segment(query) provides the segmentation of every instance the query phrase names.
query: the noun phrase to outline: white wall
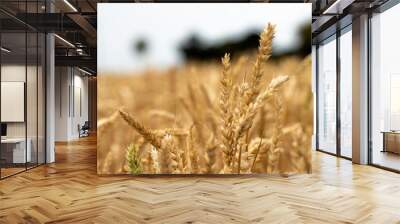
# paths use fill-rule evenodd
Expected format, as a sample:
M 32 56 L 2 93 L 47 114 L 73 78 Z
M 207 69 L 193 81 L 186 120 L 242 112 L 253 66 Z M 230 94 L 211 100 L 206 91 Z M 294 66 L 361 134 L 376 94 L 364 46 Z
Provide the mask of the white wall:
M 24 114 L 26 109 L 27 120 L 22 122 L 6 122 L 7 126 L 7 137 L 12 138 L 24 138 L 25 134 L 29 140 L 30 146 L 32 153 L 33 162 L 36 162 L 36 158 L 38 158 L 40 163 L 44 163 L 44 153 L 45 141 L 44 137 L 45 133 L 44 127 L 45 123 L 44 116 L 44 79 L 43 81 L 44 75 L 41 66 L 38 67 L 29 65 L 25 67 L 25 64 L 3 64 L 1 67 L 1 82 L 24 82 L 26 85 L 26 105 L 22 109 Z M 3 110 L 11 110 L 11 108 L 0 108 Z M 40 155 L 37 157 L 37 152 Z M 1 97 L 7 97 L 6 95 Z
M 69 99 L 68 93 L 70 91 L 68 90 L 70 82 L 70 78 L 68 74 L 69 69 L 66 67 L 56 67 L 55 70 L 55 128 L 55 141 L 64 141 L 68 140 L 68 123 L 69 111 L 68 112 L 69 105 L 68 101 Z
M 70 67 L 56 67 L 56 76 L 55 107 L 55 141 L 67 141 L 79 138 L 78 125 L 83 125 L 88 119 L 88 78 L 81 72 L 78 69 Z
M 25 65 L 10 64 L 8 65 L 1 65 L 1 81 L 11 81 L 26 82 L 25 78 L 26 72 L 26 68 L 28 73 L 29 74 L 36 73 L 36 67 L 32 66 L 25 67 Z M 25 122 L 7 122 L 7 137 L 25 137 Z M 36 98 L 36 89 L 28 88 L 27 99 L 28 104 L 34 100 L 30 98 Z M 28 113 L 27 115 L 28 123 L 34 120 L 36 124 L 36 113 Z M 32 80 L 28 80 L 30 85 L 36 85 L 36 81 L 32 84 Z M 34 106 L 36 109 L 36 100 L 34 105 L 28 105 L 26 106 Z M 7 108 L 0 108 L 3 110 L 7 110 Z M 28 128 L 32 126 L 34 125 L 28 125 Z M 28 90 L 33 90 L 31 91 Z

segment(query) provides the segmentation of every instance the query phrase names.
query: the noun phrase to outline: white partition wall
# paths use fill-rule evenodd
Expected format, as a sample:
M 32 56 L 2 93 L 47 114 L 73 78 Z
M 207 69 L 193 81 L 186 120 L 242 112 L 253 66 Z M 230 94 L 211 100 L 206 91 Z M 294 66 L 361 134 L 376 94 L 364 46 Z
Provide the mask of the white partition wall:
M 62 67 L 60 66 L 55 69 L 56 76 L 55 77 L 55 141 L 67 141 L 80 138 L 79 137 L 78 125 L 81 126 L 88 120 L 88 105 L 89 107 L 88 98 L 89 94 L 88 89 L 88 76 L 75 67 Z

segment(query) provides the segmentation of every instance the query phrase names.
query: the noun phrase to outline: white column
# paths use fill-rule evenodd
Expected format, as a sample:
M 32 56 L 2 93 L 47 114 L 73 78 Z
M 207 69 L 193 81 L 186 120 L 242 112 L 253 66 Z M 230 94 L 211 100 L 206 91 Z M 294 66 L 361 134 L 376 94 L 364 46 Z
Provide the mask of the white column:
M 54 39 L 54 34 L 47 34 L 46 39 L 46 50 L 47 48 L 46 57 L 47 62 L 46 73 L 46 101 L 47 105 L 46 112 L 47 117 L 46 118 L 46 146 L 47 144 L 46 153 L 46 163 L 51 163 L 55 161 L 55 147 L 54 143 L 55 127 L 55 54 L 54 50 L 55 46 Z
M 354 163 L 361 164 L 367 164 L 368 160 L 368 15 L 362 15 L 353 19 L 352 28 L 352 65 L 353 63 L 352 70 L 353 75 L 352 84 L 352 93 L 353 97 L 352 102 L 352 159 Z
M 54 142 L 55 130 L 55 45 L 54 34 L 50 33 L 46 35 L 46 163 L 50 163 L 55 162 L 55 146 Z M 54 6 L 51 1 L 46 1 L 46 12 L 54 12 Z
M 316 130 L 317 124 L 316 113 L 317 115 L 316 106 L 316 101 L 317 103 L 316 94 L 317 91 L 316 78 L 317 73 L 316 68 L 317 58 L 316 54 L 317 54 L 316 46 L 314 45 L 312 45 L 312 88 L 314 109 L 313 114 L 313 126 L 312 145 L 312 149 L 315 150 L 316 150 Z

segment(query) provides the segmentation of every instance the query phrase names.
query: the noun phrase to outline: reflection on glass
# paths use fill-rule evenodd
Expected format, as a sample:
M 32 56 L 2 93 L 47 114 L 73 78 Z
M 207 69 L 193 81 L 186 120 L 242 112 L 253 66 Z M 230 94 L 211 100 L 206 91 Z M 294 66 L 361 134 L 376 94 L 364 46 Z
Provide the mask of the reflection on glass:
M 37 54 L 37 32 L 28 32 L 27 35 L 27 60 L 28 58 L 27 65 L 27 100 L 26 98 L 27 104 L 27 142 L 31 152 L 30 155 L 30 161 L 28 161 L 27 166 L 28 168 L 33 167 L 37 165 L 37 76 L 38 72 L 37 67 L 37 63 L 38 59 Z
M 45 163 L 45 68 L 44 70 L 45 64 L 45 56 L 46 58 L 45 49 L 45 35 L 39 32 L 38 37 L 38 66 L 37 64 L 38 74 L 37 78 L 38 86 L 37 85 L 38 92 L 38 96 L 37 100 L 38 102 L 37 108 L 38 106 L 38 132 L 37 139 L 38 154 L 37 159 L 38 164 L 42 164 Z
M 7 27 L 12 27 L 11 31 L 4 27 L 4 23 L 0 23 L 1 51 L 0 65 L 1 69 L 1 122 L 2 138 L 0 146 L 0 177 L 3 178 L 36 166 L 45 162 L 45 71 L 44 67 L 45 63 L 45 35 L 28 27 L 5 14 L 0 11 L 0 16 L 4 21 L 8 21 Z M 17 1 L 19 2 L 11 1 L 5 2 L 1 1 L 0 5 L 14 10 L 21 15 L 26 12 L 29 13 L 45 13 L 45 0 L 27 2 Z
M 372 19 L 372 53 L 372 78 L 371 82 L 372 94 L 371 104 L 372 136 L 372 163 L 393 169 L 400 170 L 400 107 L 399 103 L 400 91 L 400 64 L 398 59 L 398 55 L 400 51 L 400 45 L 397 43 L 400 38 L 400 33 L 396 31 L 393 27 L 397 27 L 400 20 L 400 5 L 397 5 L 392 8 L 380 14 L 374 15 Z
M 1 64 L 1 121 L 4 131 L 3 129 L 1 144 L 1 156 L 2 178 L 22 171 L 26 169 L 26 162 L 30 162 L 31 156 L 30 146 L 26 140 L 25 98 L 26 84 L 26 34 L 21 32 L 22 33 L 1 33 L 1 46 L 9 51 L 2 51 Z
M 336 42 L 334 37 L 332 40 L 324 44 L 319 46 L 318 51 L 318 149 L 325 151 L 332 153 L 336 153 Z
M 341 135 L 341 155 L 347 157 L 352 158 L 352 34 L 351 30 L 341 35 L 340 40 L 340 70 L 341 68 L 340 77 L 340 107 Z

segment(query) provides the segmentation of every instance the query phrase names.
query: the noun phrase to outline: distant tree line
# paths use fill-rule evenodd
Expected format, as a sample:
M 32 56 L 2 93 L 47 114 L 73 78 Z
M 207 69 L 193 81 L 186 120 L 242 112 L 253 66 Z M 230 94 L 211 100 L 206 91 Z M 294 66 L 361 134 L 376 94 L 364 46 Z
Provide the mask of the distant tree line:
M 207 44 L 203 41 L 196 35 L 191 36 L 180 46 L 180 50 L 186 60 L 199 60 L 203 61 L 208 60 L 213 60 L 216 58 L 221 58 L 226 52 L 230 52 L 233 57 L 237 54 L 250 50 L 258 48 L 259 34 L 260 32 L 253 31 L 255 32 L 250 32 L 242 38 L 236 39 L 227 40 L 223 42 L 212 44 Z M 272 59 L 279 59 L 277 58 L 293 55 L 305 56 L 311 53 L 311 25 L 303 25 L 300 30 L 298 34 L 301 42 L 298 48 L 289 50 L 284 52 L 276 53 L 272 55 Z

